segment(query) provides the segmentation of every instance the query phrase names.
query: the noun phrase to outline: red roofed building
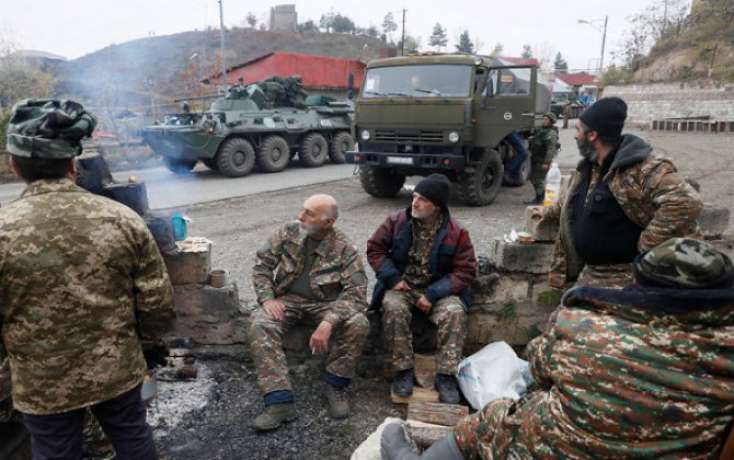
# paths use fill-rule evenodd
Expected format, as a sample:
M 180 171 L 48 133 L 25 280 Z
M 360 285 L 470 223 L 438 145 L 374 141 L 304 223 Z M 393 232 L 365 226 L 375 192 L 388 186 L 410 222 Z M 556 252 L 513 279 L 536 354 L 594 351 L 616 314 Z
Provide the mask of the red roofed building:
M 598 80 L 597 76 L 584 72 L 574 73 L 556 72 L 555 77 L 577 90 L 583 86 L 597 86 Z
M 311 55 L 299 53 L 275 51 L 229 68 L 227 72 L 227 82 L 231 85 L 236 84 L 241 77 L 246 85 L 275 76 L 284 77 L 289 77 L 296 74 L 302 76 L 304 88 L 308 91 L 340 96 L 347 95 L 349 74 L 353 74 L 353 85 L 356 94 L 362 83 L 365 65 L 362 61 L 334 57 Z M 210 76 L 202 82 L 206 84 L 219 84 L 221 79 L 221 73 Z

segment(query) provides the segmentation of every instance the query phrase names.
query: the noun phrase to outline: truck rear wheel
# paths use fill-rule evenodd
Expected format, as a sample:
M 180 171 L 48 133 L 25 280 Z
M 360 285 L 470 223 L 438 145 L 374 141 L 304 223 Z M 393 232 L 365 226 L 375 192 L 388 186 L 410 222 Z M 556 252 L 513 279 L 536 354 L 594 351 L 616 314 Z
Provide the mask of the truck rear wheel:
M 338 132 L 332 139 L 329 154 L 331 161 L 336 164 L 341 164 L 346 162 L 346 152 L 354 149 L 355 145 L 354 139 L 349 132 Z
M 464 202 L 469 205 L 474 206 L 484 206 L 492 203 L 498 194 L 503 180 L 504 168 L 499 152 L 494 149 L 482 151 L 479 163 L 473 166 L 473 170 L 460 173 L 457 179 L 457 186 Z
M 395 174 L 389 169 L 384 169 L 366 165 L 360 165 L 359 169 L 360 181 L 363 188 L 367 193 L 375 197 L 382 198 L 394 197 L 402 188 L 405 181 L 405 176 L 401 175 Z
M 301 144 L 299 154 L 300 162 L 307 167 L 317 167 L 322 165 L 326 160 L 328 153 L 328 144 L 324 136 L 318 133 L 311 133 L 304 138 Z
M 186 174 L 190 173 L 195 166 L 197 161 L 189 161 L 174 159 L 168 157 L 164 157 L 164 163 L 168 169 L 172 172 L 176 174 Z
M 224 143 L 220 148 L 215 158 L 216 168 L 212 168 L 229 177 L 239 177 L 247 175 L 253 170 L 255 162 L 255 152 L 251 143 L 245 139 L 241 138 L 231 138 Z
M 278 172 L 286 168 L 290 160 L 290 149 L 286 140 L 282 136 L 273 135 L 264 139 L 257 154 L 258 163 L 261 169 L 265 172 Z

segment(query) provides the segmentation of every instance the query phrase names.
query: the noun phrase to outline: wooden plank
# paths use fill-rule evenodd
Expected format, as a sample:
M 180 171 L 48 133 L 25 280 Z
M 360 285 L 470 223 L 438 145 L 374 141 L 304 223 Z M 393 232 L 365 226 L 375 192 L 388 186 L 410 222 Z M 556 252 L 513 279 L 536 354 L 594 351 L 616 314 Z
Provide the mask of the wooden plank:
M 431 389 L 427 389 L 420 387 L 415 387 L 413 393 L 410 397 L 402 397 L 391 393 L 391 399 L 394 404 L 409 404 L 412 402 L 420 401 L 427 402 L 439 402 L 439 395 L 437 391 Z
M 434 443 L 452 433 L 453 433 L 453 427 L 444 426 L 431 424 L 413 420 L 407 420 L 405 425 L 408 435 L 418 447 L 423 448 L 429 447 Z
M 429 355 L 415 354 L 415 378 L 419 386 L 429 389 L 433 389 L 436 374 L 437 366 L 435 355 Z
M 453 426 L 469 414 L 469 410 L 467 406 L 453 404 L 435 403 L 416 401 L 409 404 L 406 418 L 410 419 L 442 426 Z

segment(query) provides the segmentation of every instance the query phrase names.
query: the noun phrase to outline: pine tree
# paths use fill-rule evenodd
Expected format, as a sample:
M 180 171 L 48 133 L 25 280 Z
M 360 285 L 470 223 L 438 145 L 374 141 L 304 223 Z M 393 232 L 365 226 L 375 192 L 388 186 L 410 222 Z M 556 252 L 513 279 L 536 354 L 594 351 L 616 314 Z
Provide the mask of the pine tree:
M 392 12 L 388 12 L 383 20 L 382 27 L 384 33 L 387 38 L 391 40 L 391 33 L 397 30 L 397 25 L 394 20 Z
M 554 70 L 559 71 L 567 71 L 568 69 L 568 65 L 567 61 L 563 58 L 561 53 L 559 51 L 556 55 L 554 63 Z
M 521 57 L 525 59 L 529 59 L 533 57 L 533 55 L 531 45 L 527 44 L 523 46 L 523 50 L 521 56 Z
M 464 32 L 460 35 L 459 40 L 459 44 L 455 45 L 457 52 L 468 54 L 474 54 L 474 45 L 470 39 L 468 30 L 464 30 Z
M 429 39 L 429 46 L 436 47 L 439 51 L 448 44 L 446 29 L 443 28 L 440 23 L 436 23 L 433 30 L 432 34 Z
M 247 14 L 246 18 L 246 22 L 249 24 L 250 28 L 255 28 L 257 24 L 257 18 L 254 13 L 251 11 Z

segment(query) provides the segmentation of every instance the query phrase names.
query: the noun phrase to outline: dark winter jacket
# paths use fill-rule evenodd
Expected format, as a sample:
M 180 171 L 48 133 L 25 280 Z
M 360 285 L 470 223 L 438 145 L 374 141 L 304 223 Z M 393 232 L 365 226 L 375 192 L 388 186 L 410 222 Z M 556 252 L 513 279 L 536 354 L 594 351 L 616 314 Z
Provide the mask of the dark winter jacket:
M 426 289 L 425 296 L 432 303 L 451 295 L 459 295 L 467 308 L 471 305 L 471 296 L 470 287 L 476 275 L 477 263 L 468 231 L 452 218 L 448 210 L 444 210 L 441 217 L 442 221 L 433 244 L 430 261 L 432 277 L 430 285 Z M 409 209 L 397 212 L 388 217 L 385 221 L 374 233 L 367 243 L 367 253 L 368 261 L 376 273 L 377 279 L 369 309 L 380 309 L 384 293 L 399 282 L 408 262 L 412 239 L 412 217 Z

